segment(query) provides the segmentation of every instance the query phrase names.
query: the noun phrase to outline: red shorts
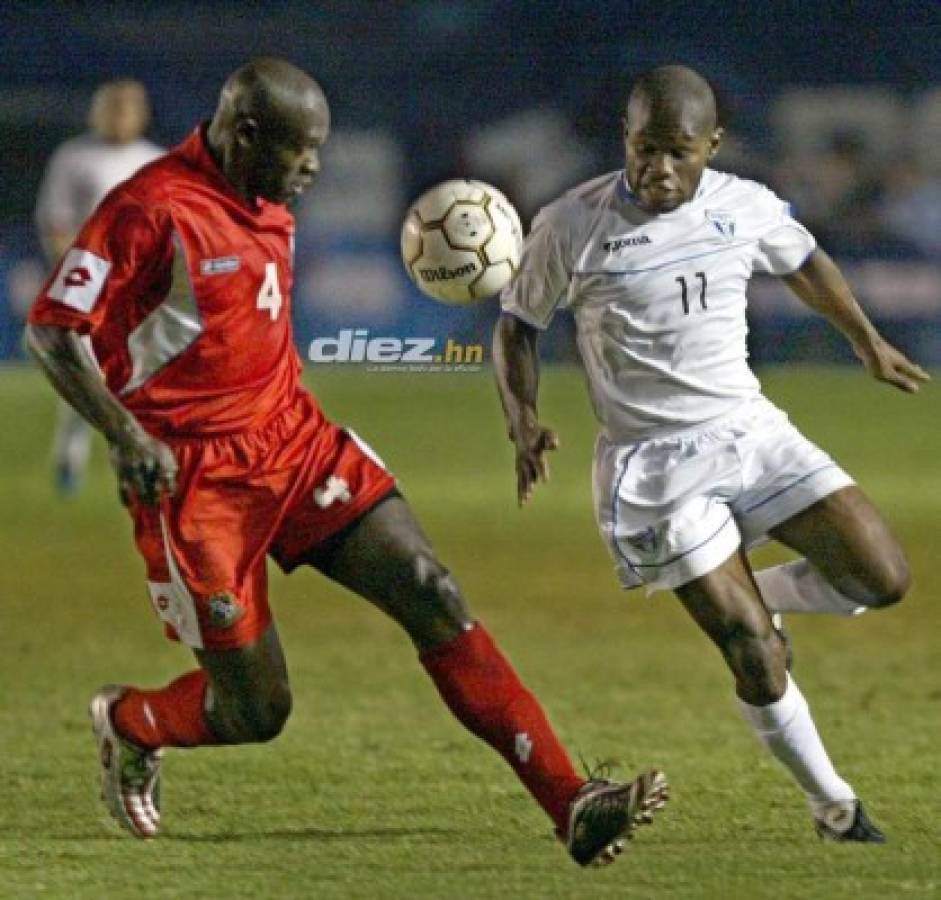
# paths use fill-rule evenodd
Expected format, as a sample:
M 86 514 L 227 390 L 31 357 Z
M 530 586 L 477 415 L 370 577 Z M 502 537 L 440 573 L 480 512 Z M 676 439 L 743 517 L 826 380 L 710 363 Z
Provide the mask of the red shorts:
M 272 620 L 267 597 L 266 557 L 269 553 L 285 571 L 291 571 L 317 545 L 361 516 L 395 488 L 395 481 L 372 451 L 354 435 L 328 422 L 309 396 L 301 391 L 291 407 L 254 431 L 205 439 L 168 441 L 179 464 L 176 493 L 156 507 L 132 504 L 136 543 L 146 562 L 149 592 L 157 615 L 165 622 L 168 635 L 194 648 L 221 649 L 243 646 L 257 640 Z

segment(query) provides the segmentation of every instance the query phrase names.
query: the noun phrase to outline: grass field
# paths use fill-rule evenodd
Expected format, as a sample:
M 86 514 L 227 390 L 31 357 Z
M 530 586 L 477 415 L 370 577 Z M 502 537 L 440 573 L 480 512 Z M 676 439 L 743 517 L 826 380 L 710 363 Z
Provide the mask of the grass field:
M 293 677 L 296 710 L 284 734 L 270 746 L 171 753 L 165 768 L 164 835 L 155 842 L 139 843 L 112 828 L 98 802 L 93 747 L 84 707 L 92 691 L 107 680 L 157 686 L 190 665 L 184 650 L 163 640 L 144 593 L 143 572 L 101 451 L 84 494 L 64 503 L 51 494 L 46 455 L 54 404 L 36 372 L 0 370 L 0 723 L 0 897 L 595 898 L 890 898 L 941 895 L 937 766 L 941 741 L 940 579 L 937 552 L 941 499 L 941 394 L 934 386 L 911 398 L 870 382 L 858 371 L 784 370 L 764 373 L 768 394 L 857 477 L 897 527 L 912 557 L 917 586 L 902 606 L 855 620 L 793 620 L 797 676 L 833 756 L 891 840 L 886 847 L 820 845 L 801 797 L 740 721 L 721 659 L 670 598 L 621 594 L 591 518 L 589 468 L 593 428 L 579 373 L 563 369 L 544 374 L 544 419 L 562 433 L 552 482 L 523 514 L 515 509 L 512 464 L 489 375 L 416 375 L 326 371 L 311 378 L 329 414 L 355 427 L 386 458 L 467 595 L 547 707 L 566 743 L 588 759 L 615 758 L 627 773 L 653 763 L 665 768 L 674 787 L 673 801 L 616 866 L 584 872 L 569 862 L 540 814 L 496 755 L 464 733 L 440 705 L 404 636 L 373 610 L 311 573 L 272 574 L 272 594 Z

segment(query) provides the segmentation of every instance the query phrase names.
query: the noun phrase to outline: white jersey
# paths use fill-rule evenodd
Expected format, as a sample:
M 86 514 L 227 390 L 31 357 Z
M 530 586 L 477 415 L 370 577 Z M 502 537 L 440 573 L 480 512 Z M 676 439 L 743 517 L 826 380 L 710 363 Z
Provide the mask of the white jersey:
M 754 270 L 782 276 L 798 269 L 816 246 L 813 236 L 790 216 L 789 206 L 760 184 L 706 168 L 694 198 L 668 213 L 651 215 L 635 205 L 623 171 L 613 172 L 574 188 L 538 213 L 525 243 L 519 273 L 501 296 L 503 310 L 538 328 L 545 329 L 558 308 L 571 308 L 575 317 L 579 350 L 586 369 L 594 410 L 611 441 L 625 443 L 688 429 L 726 414 L 761 391 L 747 363 L 746 287 Z
M 42 232 L 54 231 L 75 234 L 108 192 L 134 174 L 144 165 L 163 155 L 164 149 L 142 138 L 123 145 L 112 144 L 92 134 L 86 134 L 65 142 L 55 151 L 48 164 L 40 186 L 36 212 L 36 222 Z

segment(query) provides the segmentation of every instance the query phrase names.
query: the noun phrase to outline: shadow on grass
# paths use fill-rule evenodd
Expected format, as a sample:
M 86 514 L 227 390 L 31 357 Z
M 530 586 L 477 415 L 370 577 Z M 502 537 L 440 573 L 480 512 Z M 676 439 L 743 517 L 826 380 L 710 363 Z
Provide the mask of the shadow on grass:
M 281 840 L 313 841 L 317 842 L 372 839 L 386 840 L 396 838 L 446 836 L 461 834 L 459 829 L 438 828 L 434 827 L 418 828 L 375 827 L 371 828 L 329 829 L 313 827 L 286 828 L 255 831 L 208 833 L 201 834 L 169 833 L 162 836 L 162 840 L 193 842 L 222 843 L 248 841 L 269 838 Z
M 164 832 L 160 835 L 156 842 L 217 843 L 233 843 L 270 839 L 319 842 L 372 839 L 383 840 L 416 837 L 424 838 L 452 836 L 464 833 L 459 829 L 431 827 L 425 828 L 384 828 L 378 827 L 340 830 L 311 827 L 211 833 Z M 105 833 L 101 832 L 84 831 L 51 835 L 51 840 L 65 842 L 108 842 L 134 840 L 130 836 L 122 832 Z

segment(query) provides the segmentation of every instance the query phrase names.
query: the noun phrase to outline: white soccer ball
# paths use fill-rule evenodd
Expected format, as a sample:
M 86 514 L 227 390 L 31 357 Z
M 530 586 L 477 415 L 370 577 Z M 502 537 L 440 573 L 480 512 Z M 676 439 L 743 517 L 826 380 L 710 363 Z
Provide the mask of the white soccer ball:
M 518 268 L 522 246 L 522 231 L 517 211 L 499 190 L 483 182 L 465 179 L 445 181 L 424 193 L 412 204 L 405 218 L 401 234 L 401 253 L 407 272 L 419 289 L 428 296 L 449 304 L 471 303 L 496 294 L 510 281 Z

